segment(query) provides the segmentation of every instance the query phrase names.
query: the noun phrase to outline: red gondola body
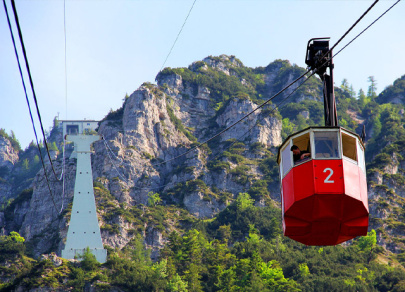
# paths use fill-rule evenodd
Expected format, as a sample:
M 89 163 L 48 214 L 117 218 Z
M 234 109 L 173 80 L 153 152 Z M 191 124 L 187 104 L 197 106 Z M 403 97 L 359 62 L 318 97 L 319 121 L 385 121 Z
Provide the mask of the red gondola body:
M 367 234 L 369 212 L 368 207 L 367 188 L 364 159 L 364 146 L 357 134 L 351 132 L 340 127 L 319 127 L 306 129 L 287 138 L 280 148 L 278 161 L 280 165 L 280 170 L 284 235 L 292 239 L 307 245 L 335 245 L 359 236 Z M 306 150 L 311 153 L 311 158 L 293 163 L 291 145 L 296 145 L 302 150 Z

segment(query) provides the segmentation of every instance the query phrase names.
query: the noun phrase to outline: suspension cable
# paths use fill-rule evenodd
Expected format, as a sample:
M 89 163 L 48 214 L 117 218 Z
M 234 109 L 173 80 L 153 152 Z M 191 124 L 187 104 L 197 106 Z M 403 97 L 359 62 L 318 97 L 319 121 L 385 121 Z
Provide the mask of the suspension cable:
M 121 159 L 115 155 L 111 148 L 108 145 L 104 137 L 102 135 L 108 154 L 108 156 L 116 171 L 118 175 L 124 182 L 129 183 L 129 181 L 123 177 L 123 175 L 119 172 L 118 168 L 113 161 L 111 154 L 118 160 L 123 164 L 129 165 L 131 164 L 126 163 Z M 209 160 L 212 161 L 218 157 L 225 151 L 232 147 L 232 146 L 250 132 L 262 119 L 258 119 L 253 126 L 252 126 L 229 145 L 214 156 Z M 277 105 L 271 109 L 271 113 L 274 113 L 275 110 L 283 108 L 285 105 L 282 107 L 279 106 L 282 104 L 288 99 L 305 83 L 316 73 L 313 72 L 302 82 L 290 93 Z M 154 187 L 143 187 L 131 186 L 134 188 L 140 190 L 148 190 L 161 189 L 169 185 L 174 185 L 174 183 L 169 183 Z M 142 173 L 147 167 L 151 168 L 156 165 L 144 165 Z
M 63 158 L 62 165 L 62 176 L 61 174 L 62 182 L 62 200 L 61 207 L 59 212 L 60 214 L 63 210 L 64 205 L 65 189 L 65 163 L 66 165 L 65 158 L 65 150 L 66 140 L 63 136 L 63 155 L 62 160 Z
M 321 57 L 323 58 L 326 56 L 342 41 L 347 35 L 361 20 L 379 1 L 380 0 L 375 0 L 375 1 L 360 17 L 342 36 L 331 48 Z
M 164 66 L 166 63 L 176 43 L 184 27 L 191 12 L 197 0 L 194 0 L 194 1 L 188 13 L 180 30 L 167 56 L 160 70 L 161 71 L 163 70 Z
M 191 152 L 214 139 L 235 126 L 242 121 L 261 108 L 271 101 L 273 99 L 282 93 L 311 71 L 307 69 L 305 73 L 304 73 L 282 89 L 267 100 L 261 104 L 244 116 L 225 129 L 216 134 L 208 139 L 189 149 L 183 153 L 177 156 L 159 163 L 153 164 L 150 166 L 153 167 L 158 166 L 169 162 L 177 159 Z
M 258 106 L 253 110 L 223 130 L 206 140 L 191 148 L 185 152 L 177 156 L 159 163 L 151 165 L 154 166 L 158 166 L 169 162 L 179 158 L 189 153 L 194 150 L 211 141 L 225 132 L 232 128 L 252 114 L 261 108 L 290 87 L 303 77 L 308 73 L 310 72 L 309 68 L 308 70 L 285 87 L 271 97 L 267 100 Z
M 64 57 L 65 83 L 65 119 L 68 120 L 68 97 L 67 90 L 68 92 L 67 85 L 67 50 L 66 31 L 66 0 L 64 0 Z
M 32 91 L 35 103 L 40 125 L 44 140 L 44 143 L 46 150 L 51 166 L 54 175 L 57 180 L 60 181 L 60 180 L 56 174 L 51 157 L 50 156 L 49 149 L 47 143 L 46 137 L 39 109 L 38 102 L 36 96 L 33 82 L 31 74 L 27 56 L 24 43 L 22 34 L 20 26 L 17 12 L 15 4 L 15 0 L 11 0 L 14 16 L 16 24 L 18 30 L 18 34 L 20 39 L 20 43 L 22 48 L 23 54 L 25 61 L 26 67 L 28 74 Z
M 391 6 L 383 13 L 369 25 L 355 37 L 341 49 L 332 57 L 334 57 L 336 56 L 348 46 L 362 34 L 367 30 L 375 23 L 381 18 L 390 10 L 402 0 L 399 0 L 396 2 Z
M 26 88 L 21 67 L 19 58 L 12 30 L 9 16 L 8 11 L 5 0 L 3 0 L 4 7 L 6 14 L 10 32 L 18 65 L 19 69 L 20 76 L 21 78 L 24 91 L 28 108 L 36 140 L 38 150 L 45 176 L 50 195 L 55 209 L 58 213 L 58 209 L 56 206 L 55 202 L 50 185 L 49 179 L 46 170 L 45 164 L 42 156 L 40 147 L 36 130 L 30 105 Z

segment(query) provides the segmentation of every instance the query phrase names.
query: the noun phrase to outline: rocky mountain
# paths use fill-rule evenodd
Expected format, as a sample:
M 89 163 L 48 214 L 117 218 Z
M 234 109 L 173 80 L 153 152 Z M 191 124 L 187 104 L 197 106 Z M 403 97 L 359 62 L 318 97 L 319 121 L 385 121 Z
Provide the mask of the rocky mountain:
M 266 67 L 248 68 L 234 56 L 221 55 L 193 63 L 187 68 L 166 68 L 156 76 L 157 84 L 145 83 L 125 99 L 121 108 L 111 112 L 99 123 L 98 134 L 104 138 L 93 144 L 92 164 L 95 193 L 103 242 L 109 248 L 119 250 L 131 245 L 140 234 L 146 247 L 152 250 L 152 259 L 156 261 L 170 241 L 169 235 L 173 230 L 183 233 L 199 222 L 214 220 L 242 193 L 248 193 L 256 206 L 269 206 L 280 207 L 278 168 L 276 161 L 278 147 L 286 136 L 308 126 L 323 125 L 322 84 L 318 78 L 309 79 L 295 92 L 297 84 L 227 131 L 204 144 L 200 144 L 236 122 L 306 71 L 286 61 L 276 60 Z M 405 248 L 404 200 L 405 196 L 405 170 L 404 88 L 404 76 L 374 99 L 366 96 L 354 96 L 344 85 L 336 88 L 339 124 L 359 133 L 364 124 L 367 129 L 368 186 L 370 209 L 370 229 L 376 230 L 378 244 L 392 255 L 394 262 L 401 261 Z M 0 212 L 0 230 L 4 236 L 15 230 L 26 240 L 31 255 L 35 258 L 54 252 L 60 255 L 66 237 L 72 203 L 76 163 L 69 155 L 72 151 L 72 145 L 66 145 L 64 161 L 62 156 L 63 140 L 59 124 L 55 123 L 48 142 L 53 143 L 54 167 L 59 176 L 64 169 L 64 185 L 52 175 L 50 163 L 46 162 L 46 171 L 50 178 L 50 191 L 33 144 L 24 151 L 12 145 L 14 140 L 6 134 L 0 135 L 0 189 L 2 208 Z M 238 236 L 242 239 L 250 233 L 242 232 Z

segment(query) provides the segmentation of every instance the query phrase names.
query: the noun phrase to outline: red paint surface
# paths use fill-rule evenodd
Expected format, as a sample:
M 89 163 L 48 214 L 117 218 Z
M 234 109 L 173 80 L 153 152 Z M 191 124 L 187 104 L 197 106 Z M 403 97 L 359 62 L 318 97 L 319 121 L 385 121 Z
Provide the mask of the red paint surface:
M 314 176 L 313 171 L 313 159 L 304 163 L 293 168 L 292 170 L 294 174 L 294 201 L 298 201 L 306 198 L 310 196 L 314 193 L 314 187 L 313 180 Z
M 299 242 L 309 245 L 335 245 L 361 235 L 366 235 L 368 226 L 368 210 L 366 177 L 362 171 L 357 165 L 350 162 L 339 160 L 311 160 L 303 164 L 294 167 L 282 180 L 282 198 L 284 206 L 283 215 L 283 227 L 285 235 Z
M 345 159 L 343 159 L 344 179 L 345 194 L 354 198 L 361 201 L 360 182 L 359 171 L 359 167 L 355 164 Z
M 339 194 L 343 193 L 344 189 L 343 178 L 343 173 L 342 160 L 314 160 L 315 188 L 315 193 L 320 194 Z
M 364 205 L 367 210 L 368 213 L 369 211 L 368 203 L 367 186 L 367 181 L 365 173 L 359 168 L 359 177 L 360 187 L 361 199 Z

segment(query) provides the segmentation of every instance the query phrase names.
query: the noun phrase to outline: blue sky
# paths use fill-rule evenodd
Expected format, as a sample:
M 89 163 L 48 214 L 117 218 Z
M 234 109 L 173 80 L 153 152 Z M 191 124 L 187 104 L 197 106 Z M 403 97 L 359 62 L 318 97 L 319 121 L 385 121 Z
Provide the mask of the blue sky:
M 47 131 L 52 125 L 53 118 L 59 114 L 59 119 L 102 119 L 110 110 L 119 108 L 126 93 L 131 94 L 144 82 L 153 83 L 192 5 L 195 0 L 66 0 L 66 25 L 67 91 L 65 84 L 64 0 L 16 0 L 16 5 L 43 122 Z M 217 56 L 221 54 L 234 55 L 249 67 L 265 66 L 277 59 L 284 59 L 303 67 L 307 42 L 312 37 L 331 37 L 331 44 L 335 43 L 374 1 L 363 0 L 359 1 L 263 0 L 197 0 L 180 36 L 164 67 L 185 67 L 210 55 Z M 366 91 L 368 86 L 367 77 L 373 75 L 377 81 L 378 93 L 405 74 L 405 39 L 403 33 L 405 26 L 405 5 L 402 1 L 334 59 L 335 67 L 334 73 L 335 85 L 339 86 L 345 77 L 357 92 L 361 88 Z M 34 137 L 3 6 L 0 8 L 0 127 L 8 132 L 13 131 L 24 149 Z M 337 48 L 336 52 L 373 21 L 396 1 L 381 0 Z M 11 3 L 6 0 L 11 15 Z M 29 96 L 33 106 L 32 95 L 29 90 Z M 12 17 L 13 30 L 15 25 Z

